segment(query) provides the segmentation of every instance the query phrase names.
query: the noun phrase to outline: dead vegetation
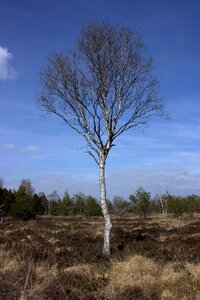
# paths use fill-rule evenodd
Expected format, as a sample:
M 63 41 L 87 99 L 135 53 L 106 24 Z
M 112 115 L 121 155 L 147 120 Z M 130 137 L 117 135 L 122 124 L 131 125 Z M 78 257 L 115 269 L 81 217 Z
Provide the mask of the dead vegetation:
M 90 220 L 80 217 L 69 218 L 51 217 L 43 217 L 27 222 L 8 219 L 0 227 L 0 299 L 5 300 L 18 299 L 22 300 L 49 299 L 111 299 L 115 300 L 138 299 L 183 299 L 187 300 L 194 299 L 200 299 L 200 216 L 196 215 L 193 219 L 181 217 L 177 219 L 160 216 L 156 216 L 144 221 L 132 218 L 115 219 L 112 234 L 112 256 L 108 259 L 102 255 L 102 241 L 103 222 L 102 218 Z

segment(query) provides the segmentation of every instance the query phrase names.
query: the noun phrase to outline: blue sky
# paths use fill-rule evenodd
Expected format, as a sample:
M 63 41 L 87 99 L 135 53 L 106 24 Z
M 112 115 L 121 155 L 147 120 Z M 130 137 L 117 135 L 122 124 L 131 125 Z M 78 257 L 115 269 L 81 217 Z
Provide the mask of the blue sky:
M 30 178 L 37 192 L 43 191 L 48 194 L 57 189 L 61 196 L 66 188 L 70 194 L 81 192 L 99 197 L 97 166 L 84 151 L 84 141 L 56 117 L 43 115 L 36 107 L 38 73 L 41 67 L 46 64 L 48 54 L 54 49 L 67 50 L 72 47 L 79 33 L 81 25 L 94 21 L 102 21 L 115 22 L 128 26 L 132 29 L 140 32 L 147 46 L 147 53 L 154 58 L 155 73 L 160 79 L 160 93 L 166 104 L 166 108 L 170 115 L 170 120 L 153 119 L 145 130 L 130 131 L 118 138 L 116 147 L 111 151 L 107 164 L 107 192 L 110 199 L 115 195 L 120 195 L 126 198 L 139 186 L 143 186 L 153 194 L 168 190 L 172 193 L 183 195 L 191 193 L 200 193 L 200 81 L 200 1 L 169 0 L 100 0 L 45 0 L 41 1 L 23 0 L 0 0 L 0 177 L 4 178 L 5 186 L 11 188 L 17 188 L 22 178 Z

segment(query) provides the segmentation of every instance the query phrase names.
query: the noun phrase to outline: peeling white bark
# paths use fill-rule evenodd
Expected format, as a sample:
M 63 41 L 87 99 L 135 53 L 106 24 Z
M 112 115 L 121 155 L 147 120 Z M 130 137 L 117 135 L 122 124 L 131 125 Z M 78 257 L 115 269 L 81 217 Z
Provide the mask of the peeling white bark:
M 105 163 L 106 157 L 101 153 L 100 155 L 99 172 L 100 193 L 100 200 L 102 211 L 104 218 L 105 222 L 104 233 L 104 238 L 103 253 L 106 255 L 110 255 L 110 236 L 112 225 L 110 215 L 108 211 L 106 200 L 106 193 L 105 174 Z

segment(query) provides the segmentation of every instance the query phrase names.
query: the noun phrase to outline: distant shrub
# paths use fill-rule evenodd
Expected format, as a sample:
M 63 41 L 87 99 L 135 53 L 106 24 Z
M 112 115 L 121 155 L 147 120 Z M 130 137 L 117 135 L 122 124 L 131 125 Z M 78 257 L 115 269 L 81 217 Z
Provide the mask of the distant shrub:
M 184 204 L 181 198 L 168 194 L 167 202 L 168 204 L 168 212 L 173 214 L 175 216 L 181 216 L 184 212 Z
M 136 190 L 135 195 L 130 195 L 129 197 L 132 203 L 133 207 L 133 212 L 139 215 L 140 217 L 145 218 L 150 214 L 151 196 L 152 195 L 148 192 L 146 192 L 144 188 L 140 187 Z
M 187 196 L 184 200 L 184 208 L 185 212 L 191 216 L 192 218 L 194 213 L 195 212 L 199 212 L 200 210 L 200 200 L 199 196 L 195 195 L 192 194 L 192 195 Z
M 101 216 L 102 214 L 101 208 L 100 206 L 93 197 L 89 196 L 86 201 L 84 207 L 84 215 L 88 217 L 93 216 Z
M 25 188 L 22 186 L 21 186 L 16 194 L 16 198 L 14 203 L 11 206 L 10 210 L 10 214 L 11 216 L 25 220 L 28 220 L 32 218 L 35 218 L 36 213 L 34 205 L 34 202 L 32 201 L 31 200 L 27 194 L 26 195 Z

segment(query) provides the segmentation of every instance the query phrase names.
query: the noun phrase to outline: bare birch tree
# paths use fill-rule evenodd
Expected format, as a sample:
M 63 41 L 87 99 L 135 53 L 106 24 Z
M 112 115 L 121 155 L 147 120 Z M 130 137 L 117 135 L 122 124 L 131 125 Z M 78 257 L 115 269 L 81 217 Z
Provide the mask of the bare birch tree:
M 29 180 L 31 179 L 22 179 L 20 184 L 21 188 L 23 186 L 25 189 L 26 194 L 31 198 L 34 194 L 35 189 L 34 188 L 32 185 L 31 181 Z
M 49 57 L 47 66 L 41 70 L 40 77 L 41 87 L 42 87 L 39 99 L 39 103 L 44 110 L 49 113 L 54 114 L 64 120 L 66 124 L 78 133 L 85 139 L 87 146 L 87 151 L 99 167 L 100 201 L 105 223 L 103 252 L 106 256 L 110 254 L 110 234 L 112 226 L 111 221 L 106 202 L 105 166 L 107 158 L 116 138 L 128 130 L 141 126 L 145 126 L 152 116 L 163 116 L 163 105 L 158 94 L 158 82 L 152 73 L 152 60 L 144 55 L 144 45 L 141 36 L 139 34 L 119 25 L 115 25 L 107 23 L 93 23 L 83 27 L 74 49 L 64 54 L 57 52 L 53 52 Z

